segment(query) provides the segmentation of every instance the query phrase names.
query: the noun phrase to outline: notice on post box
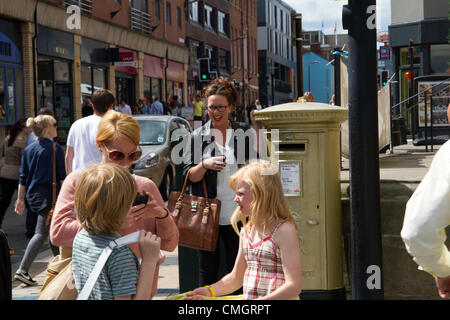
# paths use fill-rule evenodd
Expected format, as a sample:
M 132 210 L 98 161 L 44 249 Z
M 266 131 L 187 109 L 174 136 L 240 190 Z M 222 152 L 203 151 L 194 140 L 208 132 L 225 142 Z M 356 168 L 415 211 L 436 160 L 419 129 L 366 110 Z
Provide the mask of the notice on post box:
M 280 162 L 280 176 L 284 194 L 288 195 L 301 196 L 300 170 L 300 162 Z

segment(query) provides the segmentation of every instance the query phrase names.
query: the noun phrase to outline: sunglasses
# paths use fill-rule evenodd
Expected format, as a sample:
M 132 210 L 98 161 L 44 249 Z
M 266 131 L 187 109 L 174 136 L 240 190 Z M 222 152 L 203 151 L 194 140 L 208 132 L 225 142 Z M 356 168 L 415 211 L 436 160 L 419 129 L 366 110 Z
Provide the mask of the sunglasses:
M 107 145 L 103 145 L 107 151 L 108 152 L 108 156 L 111 161 L 122 161 L 126 156 L 129 161 L 133 161 L 133 162 L 139 159 L 142 155 L 142 149 L 139 145 L 137 149 L 137 150 L 132 152 L 127 155 L 121 151 L 117 150 L 110 150 L 105 146 Z
M 219 111 L 221 113 L 225 112 L 225 111 L 227 107 L 228 106 L 208 106 L 208 109 L 212 112 Z

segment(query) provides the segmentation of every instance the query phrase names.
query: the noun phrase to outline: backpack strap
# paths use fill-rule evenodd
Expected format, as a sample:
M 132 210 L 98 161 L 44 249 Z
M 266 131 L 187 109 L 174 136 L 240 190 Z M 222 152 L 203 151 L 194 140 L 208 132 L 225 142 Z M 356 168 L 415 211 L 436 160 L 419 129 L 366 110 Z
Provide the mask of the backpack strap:
M 89 297 L 93 288 L 109 257 L 113 250 L 129 244 L 138 242 L 139 238 L 139 231 L 135 232 L 111 241 L 105 249 L 101 253 L 84 286 L 78 296 L 76 300 L 87 300 Z

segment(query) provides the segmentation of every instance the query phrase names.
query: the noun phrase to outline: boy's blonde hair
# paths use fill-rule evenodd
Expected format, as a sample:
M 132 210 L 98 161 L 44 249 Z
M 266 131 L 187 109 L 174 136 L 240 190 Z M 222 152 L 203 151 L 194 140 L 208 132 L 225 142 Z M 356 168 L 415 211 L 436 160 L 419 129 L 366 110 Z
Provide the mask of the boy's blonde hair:
M 100 122 L 96 139 L 98 143 L 107 145 L 111 143 L 118 138 L 125 138 L 135 145 L 139 145 L 140 137 L 140 127 L 138 123 L 132 116 L 119 112 L 113 110 L 109 110 L 102 118 Z
M 275 166 L 270 161 L 258 160 L 248 164 L 240 169 L 230 177 L 229 184 L 231 189 L 236 191 L 237 182 L 244 182 L 249 186 L 253 196 L 253 200 L 250 205 L 251 209 L 249 220 L 254 226 L 258 226 L 257 222 L 262 221 L 263 233 L 275 221 L 279 219 L 283 219 L 292 223 L 297 229 L 297 226 L 289 207 L 289 204 L 283 193 L 279 172 Z M 246 218 L 242 213 L 238 207 L 231 217 L 232 225 L 235 231 L 239 234 L 238 226 L 237 226 L 239 219 L 243 224 L 245 228 L 247 224 Z
M 85 170 L 76 186 L 75 193 L 75 205 L 77 218 L 85 230 L 90 233 L 97 234 L 102 233 L 113 234 L 119 231 L 137 193 L 137 188 L 134 179 L 126 168 L 120 166 L 115 164 L 100 164 L 92 166 Z

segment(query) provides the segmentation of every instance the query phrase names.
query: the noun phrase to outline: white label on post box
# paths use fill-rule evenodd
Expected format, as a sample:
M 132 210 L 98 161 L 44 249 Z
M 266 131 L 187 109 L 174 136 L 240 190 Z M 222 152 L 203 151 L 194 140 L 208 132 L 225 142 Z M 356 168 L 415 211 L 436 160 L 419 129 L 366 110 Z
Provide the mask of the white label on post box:
M 300 175 L 300 162 L 280 162 L 280 176 L 284 194 L 287 195 L 291 195 L 300 196 L 301 192 Z

